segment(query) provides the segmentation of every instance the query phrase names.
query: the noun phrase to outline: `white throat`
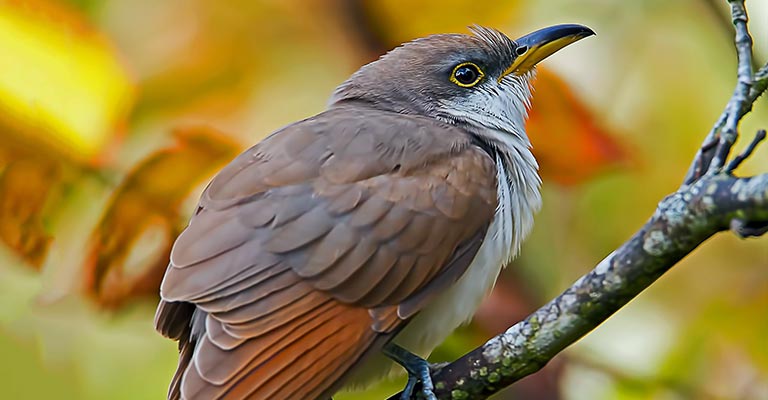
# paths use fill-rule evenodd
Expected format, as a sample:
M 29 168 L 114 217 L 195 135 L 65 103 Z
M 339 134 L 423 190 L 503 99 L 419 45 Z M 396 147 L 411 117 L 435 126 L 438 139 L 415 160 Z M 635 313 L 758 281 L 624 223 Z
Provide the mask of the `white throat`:
M 542 203 L 540 191 L 541 181 L 538 171 L 538 165 L 529 148 L 527 137 L 512 136 L 508 132 L 486 132 L 488 136 L 494 135 L 497 139 L 494 144 L 497 149 L 496 157 L 498 205 L 495 218 L 504 221 L 509 221 L 510 225 L 503 227 L 500 233 L 502 241 L 510 246 L 511 251 L 506 261 L 508 261 L 517 254 L 523 241 L 533 227 L 533 215 L 540 210 Z

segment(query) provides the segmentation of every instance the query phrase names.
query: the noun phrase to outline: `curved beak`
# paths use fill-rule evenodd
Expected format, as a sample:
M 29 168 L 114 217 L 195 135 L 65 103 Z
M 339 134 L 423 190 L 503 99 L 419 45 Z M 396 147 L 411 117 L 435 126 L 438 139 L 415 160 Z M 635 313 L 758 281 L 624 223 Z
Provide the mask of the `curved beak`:
M 586 26 L 575 24 L 562 24 L 541 29 L 524 36 L 516 40 L 517 47 L 516 50 L 517 56 L 513 62 L 504 72 L 501 76 L 502 78 L 507 75 L 513 73 L 520 75 L 531 70 L 536 64 L 563 48 L 586 37 L 595 35 L 595 32 Z

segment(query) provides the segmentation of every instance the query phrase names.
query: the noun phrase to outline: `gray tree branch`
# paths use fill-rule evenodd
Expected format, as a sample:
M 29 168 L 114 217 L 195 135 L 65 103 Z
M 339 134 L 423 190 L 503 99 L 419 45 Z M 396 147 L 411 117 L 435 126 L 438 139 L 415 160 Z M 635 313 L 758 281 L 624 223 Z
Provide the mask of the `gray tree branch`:
M 732 170 L 752 152 L 764 135 L 760 132 L 748 151 L 727 165 L 727 158 L 738 135 L 738 123 L 752 108 L 753 104 L 768 86 L 768 64 L 752 74 L 752 41 L 747 29 L 747 16 L 743 0 L 729 0 L 733 24 L 736 30 L 735 41 L 738 59 L 738 72 L 736 88 L 722 115 L 704 141 L 679 189 L 661 201 L 652 217 L 630 239 L 600 262 L 592 271 L 582 277 L 560 295 L 511 328 L 457 360 L 433 372 L 436 396 L 441 399 L 469 400 L 484 399 L 539 369 L 561 351 L 585 335 L 638 295 L 704 241 L 718 232 L 730 229 L 742 237 L 765 233 L 768 228 L 768 174 L 741 178 L 732 175 Z

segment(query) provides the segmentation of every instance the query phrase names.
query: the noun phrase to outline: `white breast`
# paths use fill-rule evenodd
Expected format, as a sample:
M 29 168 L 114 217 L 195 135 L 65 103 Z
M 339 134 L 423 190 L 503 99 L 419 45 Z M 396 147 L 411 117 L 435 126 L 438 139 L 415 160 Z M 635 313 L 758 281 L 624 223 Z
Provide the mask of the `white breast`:
M 492 222 L 485 236 L 483 243 L 468 269 L 456 283 L 447 290 L 435 297 L 404 329 L 395 339 L 398 344 L 410 351 L 425 357 L 457 327 L 469 321 L 482 301 L 490 292 L 502 268 L 514 255 L 518 246 L 514 241 L 513 200 L 507 172 L 501 159 L 497 160 L 498 182 L 497 188 L 499 204 Z M 534 210 L 529 211 L 532 215 Z
M 481 247 L 467 270 L 457 282 L 447 290 L 437 296 L 395 337 L 394 341 L 406 349 L 425 358 L 456 328 L 462 324 L 469 321 L 482 301 L 490 292 L 501 270 L 517 252 L 522 241 L 532 227 L 533 215 L 540 207 L 539 183 L 535 164 L 528 166 L 537 177 L 532 181 L 523 178 L 529 175 L 515 171 L 508 171 L 508 167 L 501 157 L 497 157 L 497 189 L 499 204 Z M 347 388 L 362 386 L 371 381 L 393 372 L 402 374 L 402 369 L 384 356 L 377 353 L 359 367 L 347 384 Z

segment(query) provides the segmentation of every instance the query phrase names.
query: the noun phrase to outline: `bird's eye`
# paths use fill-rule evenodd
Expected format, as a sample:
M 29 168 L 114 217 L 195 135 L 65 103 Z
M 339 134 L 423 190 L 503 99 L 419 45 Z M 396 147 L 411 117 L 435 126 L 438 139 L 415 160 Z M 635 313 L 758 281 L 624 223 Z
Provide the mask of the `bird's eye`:
M 462 87 L 473 87 L 484 77 L 484 73 L 482 71 L 476 64 L 469 62 L 458 64 L 454 69 L 450 78 L 450 81 Z

